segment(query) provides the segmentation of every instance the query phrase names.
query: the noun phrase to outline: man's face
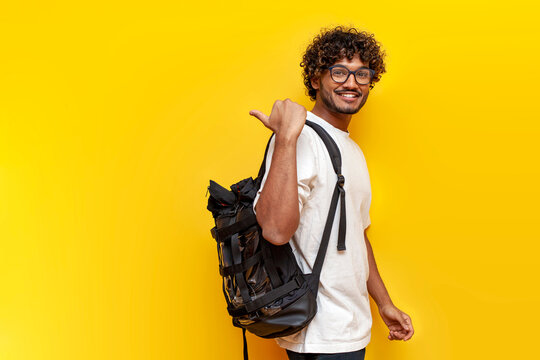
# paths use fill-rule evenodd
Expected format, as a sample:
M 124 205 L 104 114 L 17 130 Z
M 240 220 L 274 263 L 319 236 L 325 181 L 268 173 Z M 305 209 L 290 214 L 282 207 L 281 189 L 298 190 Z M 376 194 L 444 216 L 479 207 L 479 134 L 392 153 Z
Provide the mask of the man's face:
M 319 79 L 312 80 L 312 86 L 317 90 L 317 95 L 316 100 L 321 102 L 329 111 L 345 114 L 355 114 L 360 110 L 367 100 L 369 93 L 369 84 L 364 85 L 360 85 L 356 82 L 355 78 L 351 73 L 345 83 L 336 83 L 332 78 L 329 70 L 325 70 Z M 342 65 L 346 67 L 351 71 L 355 71 L 360 68 L 366 66 L 360 59 L 359 55 L 357 53 L 351 60 L 344 58 L 332 65 Z

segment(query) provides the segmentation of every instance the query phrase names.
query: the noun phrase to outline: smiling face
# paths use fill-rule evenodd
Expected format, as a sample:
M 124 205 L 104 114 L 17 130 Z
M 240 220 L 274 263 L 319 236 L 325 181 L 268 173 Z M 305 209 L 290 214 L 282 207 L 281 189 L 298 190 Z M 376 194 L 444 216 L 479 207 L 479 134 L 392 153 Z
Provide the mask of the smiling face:
M 329 70 L 324 70 L 320 78 L 312 79 L 311 83 L 313 88 L 317 90 L 316 101 L 321 103 L 328 111 L 343 114 L 355 114 L 360 110 L 367 100 L 369 93 L 369 84 L 364 85 L 360 85 L 356 82 L 355 78 L 351 73 L 345 83 L 337 83 L 332 78 Z M 351 60 L 344 58 L 332 65 L 343 65 L 351 71 L 355 71 L 362 67 L 368 67 L 361 60 L 357 53 Z

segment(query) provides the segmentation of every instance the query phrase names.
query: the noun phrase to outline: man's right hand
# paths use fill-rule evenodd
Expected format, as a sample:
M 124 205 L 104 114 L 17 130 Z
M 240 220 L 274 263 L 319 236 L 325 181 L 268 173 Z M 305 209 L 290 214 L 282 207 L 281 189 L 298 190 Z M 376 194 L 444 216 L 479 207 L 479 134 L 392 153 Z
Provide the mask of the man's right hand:
M 268 128 L 276 134 L 276 140 L 296 140 L 300 134 L 305 123 L 307 112 L 303 106 L 288 99 L 283 100 L 285 101 L 278 100 L 274 102 L 270 117 L 258 110 L 252 110 L 248 113 L 257 118 Z

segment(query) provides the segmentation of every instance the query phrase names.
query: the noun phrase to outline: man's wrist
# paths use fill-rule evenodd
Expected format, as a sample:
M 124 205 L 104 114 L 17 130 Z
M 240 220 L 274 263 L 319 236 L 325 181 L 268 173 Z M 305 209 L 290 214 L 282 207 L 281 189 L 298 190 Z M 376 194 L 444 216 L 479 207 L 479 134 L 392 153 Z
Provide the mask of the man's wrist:
M 379 309 L 381 309 L 387 306 L 393 306 L 391 307 L 396 306 L 393 303 L 389 298 L 388 300 L 383 302 L 377 303 Z
M 288 146 L 292 146 L 296 147 L 298 136 L 294 135 L 284 134 L 276 134 L 276 138 L 275 143 L 276 146 L 282 146 L 286 147 Z

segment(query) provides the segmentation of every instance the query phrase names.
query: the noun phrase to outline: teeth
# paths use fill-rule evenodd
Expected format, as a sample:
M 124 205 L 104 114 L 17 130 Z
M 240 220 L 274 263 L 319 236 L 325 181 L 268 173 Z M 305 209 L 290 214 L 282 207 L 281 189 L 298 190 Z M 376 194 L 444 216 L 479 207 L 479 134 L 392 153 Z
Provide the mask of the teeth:
M 341 94 L 341 96 L 350 98 L 357 97 L 357 95 L 351 94 Z

